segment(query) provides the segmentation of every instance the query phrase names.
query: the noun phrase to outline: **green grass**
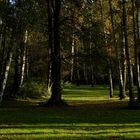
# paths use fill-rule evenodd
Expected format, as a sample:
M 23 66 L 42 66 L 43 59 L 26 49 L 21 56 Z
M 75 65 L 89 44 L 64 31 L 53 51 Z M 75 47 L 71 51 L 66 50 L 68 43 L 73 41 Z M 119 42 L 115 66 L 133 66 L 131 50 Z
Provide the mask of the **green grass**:
M 0 108 L 0 140 L 8 140 L 6 139 L 15 140 L 50 140 L 82 140 L 103 139 L 107 140 L 134 139 L 140 139 L 140 110 L 131 110 L 127 108 L 128 102 L 127 100 L 123 101 L 119 101 L 117 97 L 117 91 L 115 91 L 115 98 L 109 100 L 108 93 L 108 87 L 100 87 L 100 86 L 92 88 L 85 86 L 81 87 L 77 87 L 65 89 L 63 93 L 63 98 L 68 102 L 69 106 L 61 107 L 39 107 L 36 102 L 20 101 L 12 102 L 14 101 L 8 102 L 3 102 Z
M 105 86 L 98 86 L 94 87 L 86 86 L 82 86 L 82 89 L 81 86 L 77 87 L 75 86 L 74 88 L 70 88 L 64 89 L 64 91 L 63 96 L 65 100 L 72 100 L 72 101 L 76 100 L 80 101 L 84 101 L 87 100 L 85 101 L 101 100 L 108 100 L 109 98 L 109 87 Z M 115 90 L 114 89 L 115 95 L 116 98 L 116 94 L 118 98 L 118 94 L 117 92 L 119 91 Z

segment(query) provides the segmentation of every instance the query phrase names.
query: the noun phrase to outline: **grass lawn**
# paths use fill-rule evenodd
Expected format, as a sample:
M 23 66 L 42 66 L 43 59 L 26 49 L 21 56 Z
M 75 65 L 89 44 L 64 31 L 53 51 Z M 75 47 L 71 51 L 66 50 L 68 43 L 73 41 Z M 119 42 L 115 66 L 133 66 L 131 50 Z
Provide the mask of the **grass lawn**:
M 128 102 L 127 100 L 123 101 L 118 100 L 117 95 L 114 99 L 109 99 L 108 94 L 108 88 L 99 86 L 91 88 L 86 86 L 79 87 L 71 88 L 64 89 L 63 94 L 63 98 L 68 102 L 69 106 L 63 107 L 39 107 L 37 102 L 20 101 L 14 102 L 4 102 L 0 107 L 0 140 L 32 140 L 30 139 L 37 140 L 83 140 L 102 139 L 109 140 L 132 139 L 140 139 L 140 110 L 132 110 L 127 108 Z M 116 96 L 118 91 L 115 91 Z

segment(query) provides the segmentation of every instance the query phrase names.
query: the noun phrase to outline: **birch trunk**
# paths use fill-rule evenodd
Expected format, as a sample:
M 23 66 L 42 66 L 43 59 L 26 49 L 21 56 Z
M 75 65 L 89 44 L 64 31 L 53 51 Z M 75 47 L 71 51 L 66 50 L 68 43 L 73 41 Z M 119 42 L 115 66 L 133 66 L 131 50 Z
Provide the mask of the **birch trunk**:
M 73 80 L 74 76 L 74 61 L 75 47 L 75 36 L 73 32 L 72 37 L 72 39 L 71 52 L 72 57 L 71 62 L 71 79 L 70 77 L 71 81 L 72 83 L 74 79 Z
M 12 59 L 13 53 L 10 49 L 9 51 L 6 62 L 4 69 L 4 72 L 3 72 L 0 84 L 0 104 L 2 102 L 5 89 L 8 77 L 9 72 Z
M 126 8 L 126 3 L 124 0 L 122 3 L 122 14 L 123 28 L 124 43 L 125 46 L 126 56 L 128 71 L 128 78 L 129 82 L 128 84 L 129 88 L 128 86 L 129 92 L 129 100 L 131 104 L 134 100 L 133 89 L 134 84 L 133 83 L 133 77 L 132 72 L 133 74 L 132 69 L 131 60 L 130 53 L 130 49 L 128 45 L 128 38 L 127 27 L 127 23 Z
M 26 58 L 26 49 L 27 51 L 26 47 L 28 39 L 28 31 L 26 30 L 24 35 L 24 39 L 23 48 L 21 48 L 22 52 L 21 50 L 21 65 L 20 74 L 21 72 L 20 76 L 21 78 L 20 77 L 20 82 L 19 86 L 21 87 L 23 83 L 25 74 Z
M 6 55 L 5 63 L 4 63 L 2 72 L 0 78 L 0 104 L 2 102 L 5 89 L 7 82 L 9 72 L 11 63 L 12 62 L 13 52 L 13 43 L 14 31 L 12 31 L 12 32 L 9 44 L 11 45 L 9 46 L 8 47 L 8 51 Z
M 109 0 L 110 15 L 112 30 L 113 44 L 114 45 L 116 54 L 117 61 L 117 65 L 119 77 L 119 95 L 120 99 L 124 99 L 125 97 L 125 83 L 123 79 L 122 73 L 121 62 L 120 64 L 119 50 L 117 44 L 117 40 L 115 34 L 116 34 L 115 29 L 116 28 L 115 25 L 114 13 L 112 4 L 112 0 Z
M 27 35 L 27 31 L 24 31 L 24 26 L 23 28 L 19 22 L 19 25 L 17 29 L 16 38 L 17 42 L 16 43 L 17 47 L 16 45 L 16 50 L 15 65 L 15 69 L 14 78 L 12 90 L 11 92 L 13 93 L 11 94 L 13 98 L 16 98 L 21 95 L 19 95 L 20 93 L 20 89 L 23 83 L 25 71 L 26 55 L 26 51 Z
M 135 22 L 135 11 L 133 10 L 133 28 L 134 38 L 135 52 L 135 60 L 136 74 L 136 78 L 137 82 L 136 80 L 137 84 L 136 82 L 137 86 L 137 98 L 140 103 L 140 74 L 139 61 L 138 48 L 140 44 L 140 8 L 139 6 L 137 7 L 136 18 L 137 19 Z M 135 5 L 134 4 L 134 0 L 132 0 L 132 9 L 134 9 Z M 136 28 L 138 29 L 136 34 Z M 137 20 L 137 25 L 136 23 Z

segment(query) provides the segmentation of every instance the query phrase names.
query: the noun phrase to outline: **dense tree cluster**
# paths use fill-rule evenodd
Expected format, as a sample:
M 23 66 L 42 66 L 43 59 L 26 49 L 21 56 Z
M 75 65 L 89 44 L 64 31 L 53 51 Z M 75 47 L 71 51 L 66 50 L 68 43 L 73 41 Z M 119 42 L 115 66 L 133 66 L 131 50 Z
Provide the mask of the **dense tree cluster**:
M 96 84 L 108 84 L 110 88 L 110 97 L 113 97 L 113 90 L 114 86 L 118 86 L 120 90 L 119 95 L 120 99 L 124 99 L 126 95 L 126 91 L 128 90 L 129 97 L 132 104 L 135 100 L 134 93 L 134 85 L 137 85 L 137 98 L 140 102 L 140 86 L 139 63 L 139 27 L 138 23 L 139 11 L 138 5 L 134 0 L 128 1 L 123 0 L 118 1 L 114 0 L 46 0 L 39 1 L 33 0 L 1 0 L 0 3 L 0 97 L 2 102 L 3 97 L 8 98 L 17 98 L 21 96 L 20 89 L 29 81 L 35 81 L 45 83 L 47 88 L 51 90 L 51 96 L 47 104 L 59 104 L 63 103 L 61 96 L 61 83 L 68 81 L 77 85 L 84 84 L 88 84 L 92 86 Z

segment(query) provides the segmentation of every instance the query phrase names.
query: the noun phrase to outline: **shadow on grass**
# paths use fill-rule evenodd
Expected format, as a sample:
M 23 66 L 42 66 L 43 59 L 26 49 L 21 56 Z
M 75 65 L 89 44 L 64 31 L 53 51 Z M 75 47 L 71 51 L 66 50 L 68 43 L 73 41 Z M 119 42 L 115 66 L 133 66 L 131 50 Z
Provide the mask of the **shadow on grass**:
M 0 135 L 4 135 L 2 136 L 7 135 L 5 136 L 12 135 L 39 135 L 37 134 L 42 135 L 48 134 L 47 135 L 53 134 L 54 135 L 59 133 L 57 132 L 30 132 L 32 133 L 28 132 L 26 133 L 22 132 L 24 133 L 20 132 L 18 133 L 9 133 L 3 134 L 5 133 L 0 133 Z M 87 134 L 95 136 L 96 135 L 107 135 L 107 132 L 98 132 L 94 131 L 96 132 L 88 132 Z M 121 132 L 121 133 L 124 133 L 124 134 L 127 133 L 139 133 L 140 131 L 132 131 L 134 132 L 130 131 L 126 131 L 128 132 Z M 84 133 L 83 132 L 79 133 L 81 132 L 76 132 L 77 135 L 83 135 Z M 74 134 L 72 131 L 71 132 L 67 132 L 67 135 L 70 135 Z M 120 132 L 116 132 L 119 134 Z
M 125 109 L 127 105 L 126 101 L 121 102 L 105 101 L 97 101 L 93 103 L 91 102 L 79 102 L 79 104 L 76 100 L 75 102 L 69 102 L 70 106 L 64 107 L 45 107 L 39 107 L 36 105 L 31 105 L 21 106 L 20 108 L 19 103 L 17 107 L 15 105 L 12 107 L 6 106 L 1 106 L 0 110 L 0 114 L 2 114 L 0 117 L 0 125 L 5 124 L 12 125 L 17 124 L 15 125 L 22 124 L 69 124 L 73 124 L 78 123 L 76 124 L 86 123 L 103 124 L 101 123 L 108 124 L 121 124 L 140 123 L 140 111 L 138 110 L 133 110 Z
M 133 129 L 137 129 L 137 132 L 140 132 L 140 124 L 126 124 L 128 125 L 120 124 L 99 124 L 101 125 L 93 124 L 79 124 L 81 125 L 75 124 L 62 124 L 58 125 L 57 123 L 57 125 L 45 124 L 36 124 L 32 125 L 34 124 L 29 125 L 23 124 L 25 125 L 21 124 L 23 125 L 1 125 L 0 127 L 1 131 L 3 129 L 22 129 L 20 130 L 25 129 L 34 130 L 39 129 L 39 130 L 43 129 L 58 130 L 62 129 L 67 130 L 71 130 L 80 131 L 82 127 L 82 131 L 89 131 L 89 132 L 93 130 L 103 130 L 101 131 L 105 130 L 110 129 L 108 130 L 113 130 L 114 128 L 120 130 L 120 129 L 131 128 L 131 131 L 129 130 L 126 131 L 129 132 L 133 132 L 135 131 L 136 133 L 136 130 L 133 131 Z M 0 133 L 1 136 L 4 133 Z M 120 132 L 123 133 L 127 133 L 125 132 Z M 29 133 L 28 131 L 27 133 Z
M 108 140 L 124 139 L 128 139 L 127 135 L 134 136 L 140 133 L 140 110 L 132 110 L 126 109 L 127 105 L 128 105 L 127 101 L 118 101 L 106 100 L 104 101 L 93 101 L 95 102 L 89 101 L 72 101 L 68 102 L 70 106 L 56 107 L 39 107 L 37 103 L 32 103 L 20 102 L 5 102 L 0 108 L 0 138 L 3 137 L 5 138 L 10 137 L 10 138 L 15 137 L 20 137 L 20 139 L 26 139 L 26 137 L 29 139 L 39 139 L 37 140 L 45 139 L 50 140 L 48 139 L 54 140 L 58 139 L 62 140 L 66 139 L 67 140 L 74 140 L 78 139 L 83 140 L 104 139 Z

